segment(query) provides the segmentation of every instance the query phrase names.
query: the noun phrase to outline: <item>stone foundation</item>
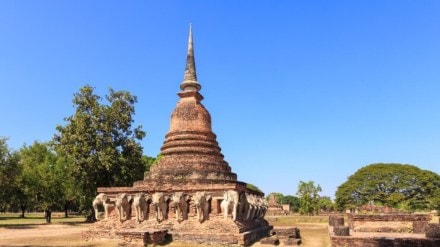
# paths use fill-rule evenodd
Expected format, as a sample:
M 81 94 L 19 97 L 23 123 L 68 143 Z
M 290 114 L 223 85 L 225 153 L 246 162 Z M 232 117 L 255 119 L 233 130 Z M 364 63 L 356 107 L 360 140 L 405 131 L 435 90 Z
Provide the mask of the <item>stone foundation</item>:
M 300 239 L 301 237 L 300 230 L 296 227 L 292 228 L 292 227 L 277 227 L 272 230 L 271 235 L 275 235 L 279 237 L 280 238 L 293 238 Z
M 335 216 L 331 215 L 330 217 L 329 215 L 329 225 L 334 227 L 343 226 L 344 226 L 345 222 L 343 217 L 339 216 Z
M 348 223 L 351 230 L 357 232 L 389 232 L 412 233 L 414 228 L 418 232 L 422 232 L 423 228 L 423 225 L 428 223 L 431 219 L 431 215 L 421 214 L 374 214 L 370 215 L 358 214 L 348 214 Z
M 273 227 L 268 224 L 265 220 L 256 220 L 253 222 L 234 222 L 230 219 L 224 219 L 220 216 L 212 216 L 209 221 L 199 223 L 195 218 L 191 218 L 178 224 L 172 219 L 159 223 L 154 220 L 149 220 L 145 222 L 137 223 L 134 219 L 128 220 L 122 223 L 115 219 L 103 220 L 94 224 L 86 231 L 82 235 L 84 240 L 103 239 L 114 239 L 119 242 L 121 241 L 132 246 L 143 246 L 146 244 L 160 244 L 166 241 L 173 241 L 197 244 L 215 244 L 228 245 L 247 246 L 264 237 L 268 236 Z
M 276 227 L 278 228 L 274 228 L 271 232 L 271 236 L 263 239 L 260 242 L 260 244 L 265 245 L 278 245 L 281 243 L 285 245 L 283 246 L 297 246 L 301 244 L 301 238 L 300 231 L 297 227 L 291 228 L 293 227 Z
M 440 224 L 436 223 L 432 223 L 434 224 L 428 224 L 428 226 L 426 228 L 426 237 L 429 238 L 436 238 L 440 239 Z
M 420 247 L 440 247 L 440 238 L 429 238 L 428 232 L 432 225 L 437 224 L 427 224 L 431 219 L 431 215 L 413 214 L 382 214 L 376 215 L 348 214 L 348 222 L 351 231 L 350 236 L 337 236 L 337 231 L 341 226 L 334 227 L 329 225 L 329 234 L 332 247 Z M 338 225 L 336 218 L 332 221 L 331 219 L 329 222 Z

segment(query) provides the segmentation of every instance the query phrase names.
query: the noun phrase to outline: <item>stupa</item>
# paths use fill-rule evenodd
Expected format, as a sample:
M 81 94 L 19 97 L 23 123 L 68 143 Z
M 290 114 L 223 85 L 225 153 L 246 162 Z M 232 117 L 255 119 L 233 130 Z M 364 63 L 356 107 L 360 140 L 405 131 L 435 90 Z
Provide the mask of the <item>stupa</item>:
M 261 237 L 267 236 L 272 228 L 264 218 L 267 206 L 263 193 L 254 189 L 243 182 L 237 181 L 237 176 L 225 160 L 211 127 L 211 116 L 201 102 L 204 97 L 200 94 L 201 86 L 197 79 L 193 42 L 192 27 L 190 26 L 186 64 L 184 78 L 180 85 L 179 100 L 171 116 L 170 128 L 162 145 L 160 158 L 151 168 L 142 181 L 136 181 L 132 187 L 106 187 L 98 188 L 99 194 L 95 200 L 94 205 L 98 214 L 98 204 L 103 204 L 105 209 L 105 219 L 98 221 L 84 235 L 86 239 L 101 238 L 115 238 L 132 243 L 137 241 L 139 245 L 162 242 L 164 236 L 168 236 L 174 241 L 179 241 L 197 243 L 249 245 Z
M 181 92 L 177 93 L 180 99 L 176 107 L 171 115 L 170 131 L 166 134 L 164 143 L 161 149 L 162 156 L 156 165 L 152 167 L 143 182 L 136 183 L 136 186 L 143 186 L 144 184 L 149 186 L 158 185 L 158 181 L 162 182 L 160 185 L 162 189 L 165 184 L 173 185 L 177 182 L 181 187 L 189 182 L 201 185 L 232 182 L 232 186 L 237 179 L 237 175 L 231 172 L 231 168 L 224 159 L 219 146 L 216 140 L 216 136 L 211 129 L 211 117 L 209 113 L 202 104 L 203 96 L 199 93 L 201 86 L 197 79 L 192 34 L 192 29 L 190 28 L 186 66 L 184 75 L 184 79 L 180 85 Z

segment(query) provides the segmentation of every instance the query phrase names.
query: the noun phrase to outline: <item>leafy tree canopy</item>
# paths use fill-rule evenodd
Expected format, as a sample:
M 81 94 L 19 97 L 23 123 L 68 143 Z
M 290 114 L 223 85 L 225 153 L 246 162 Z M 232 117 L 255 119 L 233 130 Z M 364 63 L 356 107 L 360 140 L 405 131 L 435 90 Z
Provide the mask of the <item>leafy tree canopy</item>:
M 138 99 L 126 91 L 115 91 L 109 88 L 109 94 L 105 96 L 106 103 L 102 103 L 102 98 L 94 93 L 94 88 L 88 85 L 81 88 L 78 93 L 74 94 L 73 104 L 76 110 L 73 115 L 65 118 L 66 125 L 57 127 L 58 132 L 54 138 L 57 153 L 64 156 L 70 163 L 71 176 L 75 179 L 78 192 L 82 194 L 81 205 L 86 209 L 90 210 L 92 201 L 96 194 L 97 187 L 120 186 L 130 186 L 134 181 L 142 179 L 147 165 L 142 155 L 142 148 L 138 142 L 145 137 L 145 133 L 140 126 L 132 127 L 135 110 L 134 105 Z
M 381 205 L 385 205 L 411 211 L 429 209 L 440 209 L 440 176 L 434 172 L 422 170 L 415 166 L 404 164 L 389 164 L 379 163 L 366 166 L 360 169 L 350 176 L 346 182 L 339 186 L 336 192 L 336 203 L 339 210 L 347 208 L 351 208 L 371 202 Z
M 319 194 L 322 190 L 320 186 L 321 185 L 315 185 L 313 181 L 303 182 L 305 181 L 300 181 L 297 192 L 300 202 L 300 206 L 299 210 L 300 214 L 302 214 L 313 215 L 318 214 L 320 207 L 320 198 Z
M 7 144 L 7 138 L 0 137 L 0 213 L 5 211 L 18 201 L 23 198 L 23 194 L 19 187 L 17 182 L 17 178 L 21 172 L 21 167 L 19 163 L 19 158 L 18 153 L 10 150 Z
M 326 196 L 321 196 L 319 200 L 320 208 L 320 209 L 325 211 L 328 212 L 334 211 L 336 208 L 335 209 L 335 204 L 330 197 Z

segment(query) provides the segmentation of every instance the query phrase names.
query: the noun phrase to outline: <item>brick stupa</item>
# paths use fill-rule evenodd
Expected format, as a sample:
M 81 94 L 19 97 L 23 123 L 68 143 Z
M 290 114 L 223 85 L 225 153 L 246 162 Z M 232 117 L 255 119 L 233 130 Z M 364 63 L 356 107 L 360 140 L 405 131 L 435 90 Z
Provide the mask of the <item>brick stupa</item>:
M 232 187 L 237 187 L 237 175 L 231 172 L 231 168 L 225 160 L 220 148 L 216 140 L 216 136 L 211 129 L 211 117 L 209 113 L 202 104 L 203 97 L 199 92 L 201 86 L 197 80 L 196 70 L 192 37 L 192 30 L 190 29 L 186 67 L 184 75 L 184 79 L 180 86 L 181 90 L 178 94 L 180 99 L 171 115 L 170 131 L 166 134 L 164 143 L 161 149 L 162 156 L 156 165 L 152 166 L 150 171 L 145 177 L 144 181 L 134 184 L 137 186 L 141 186 L 145 185 L 152 186 L 160 184 L 162 190 L 162 186 L 178 184 L 180 186 L 190 183 L 205 186 L 208 184 L 221 184 L 230 183 Z
M 249 188 L 246 183 L 237 181 L 237 176 L 225 160 L 211 127 L 211 117 L 208 111 L 201 103 L 203 96 L 199 93 L 201 86 L 197 79 L 193 45 L 192 30 L 190 26 L 187 57 L 184 78 L 180 85 L 179 100 L 171 116 L 170 128 L 161 149 L 161 155 L 156 164 L 152 166 L 149 172 L 145 174 L 144 180 L 135 182 L 133 187 L 104 187 L 98 188 L 98 193 L 104 194 L 110 198 L 106 205 L 117 204 L 118 198 L 122 195 L 128 195 L 131 199 L 135 194 L 144 193 L 150 200 L 148 214 L 142 222 L 137 222 L 134 218 L 136 212 L 134 206 L 130 204 L 131 217 L 124 220 L 118 220 L 118 211 L 109 207 L 109 214 L 108 218 L 95 223 L 85 235 L 85 239 L 102 238 L 114 238 L 131 242 L 140 240 L 140 245 L 160 241 L 147 240 L 147 235 L 162 234 L 164 230 L 175 241 L 204 243 L 249 245 L 258 239 L 267 235 L 272 228 L 263 217 L 266 210 L 264 196 L 262 192 Z M 222 202 L 226 197 L 226 191 L 239 196 L 239 203 L 227 214 L 234 215 L 231 211 L 236 211 L 236 218 L 226 217 L 222 211 Z M 177 204 L 170 198 L 179 193 L 188 196 L 187 207 L 187 217 L 179 220 L 175 208 Z M 197 193 L 202 193 L 207 196 L 207 213 L 203 219 L 198 218 L 196 203 Z M 165 213 L 162 220 L 158 221 L 158 207 L 153 205 L 151 198 L 155 194 L 165 194 Z

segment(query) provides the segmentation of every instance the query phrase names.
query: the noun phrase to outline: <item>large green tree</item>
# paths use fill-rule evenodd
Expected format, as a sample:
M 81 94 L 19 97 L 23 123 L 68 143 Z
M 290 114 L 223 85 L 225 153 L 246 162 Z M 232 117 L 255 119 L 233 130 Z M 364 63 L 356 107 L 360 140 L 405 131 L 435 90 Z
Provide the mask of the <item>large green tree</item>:
M 54 138 L 57 153 L 69 161 L 69 170 L 76 182 L 75 186 L 80 196 L 80 206 L 92 214 L 91 203 L 96 194 L 97 187 L 106 186 L 130 186 L 135 181 L 143 178 L 146 165 L 142 155 L 142 148 L 138 141 L 145 137 L 145 133 L 140 126 L 133 127 L 133 116 L 135 112 L 134 104 L 137 102 L 137 98 L 126 91 L 115 91 L 109 88 L 109 93 L 105 96 L 106 104 L 102 98 L 94 93 L 94 88 L 88 85 L 83 87 L 74 95 L 73 104 L 75 108 L 75 113 L 65 119 L 66 125 L 57 127 L 58 132 Z
M 18 179 L 20 187 L 25 195 L 28 207 L 35 210 L 58 210 L 62 209 L 67 210 L 66 206 L 72 199 L 71 195 L 73 188 L 72 189 L 73 180 L 69 175 L 65 161 L 57 155 L 50 144 L 35 142 L 30 146 L 24 146 L 19 150 L 20 158 L 20 163 L 22 171 Z
M 327 212 L 331 212 L 335 210 L 336 208 L 335 204 L 330 197 L 326 196 L 321 196 L 319 200 L 320 209 Z
M 336 203 L 339 210 L 356 207 L 370 202 L 411 211 L 429 209 L 439 209 L 440 205 L 439 194 L 440 196 L 440 176 L 434 172 L 422 170 L 415 166 L 404 164 L 387 164 L 379 163 L 366 166 L 360 169 L 348 178 L 348 180 L 339 186 L 336 192 Z
M 313 181 L 303 182 L 305 181 L 300 181 L 299 186 L 298 184 L 297 194 L 299 198 L 300 202 L 300 206 L 299 211 L 300 214 L 313 215 L 317 214 L 319 213 L 320 205 L 320 198 L 319 194 L 322 190 L 320 186 L 321 185 L 315 185 Z
M 21 190 L 17 181 L 22 169 L 19 163 L 19 157 L 18 153 L 10 150 L 7 144 L 7 139 L 3 137 L 0 137 L 0 212 L 6 211 L 24 203 L 25 203 L 23 191 Z
M 290 206 L 290 211 L 293 212 L 299 212 L 300 204 L 300 199 L 298 197 L 291 195 L 284 195 L 282 199 L 282 203 L 285 204 L 289 204 Z

